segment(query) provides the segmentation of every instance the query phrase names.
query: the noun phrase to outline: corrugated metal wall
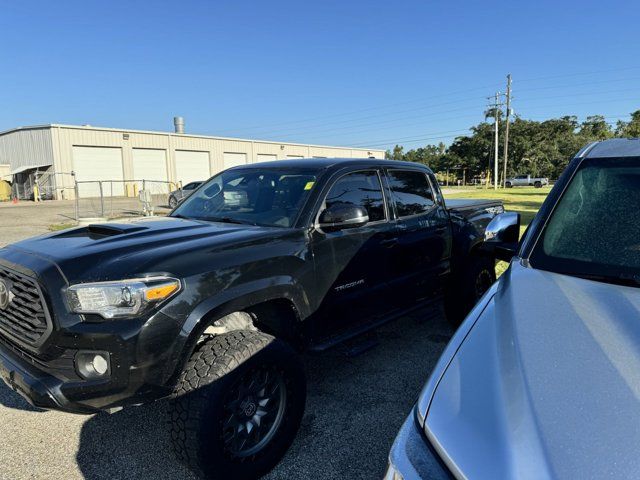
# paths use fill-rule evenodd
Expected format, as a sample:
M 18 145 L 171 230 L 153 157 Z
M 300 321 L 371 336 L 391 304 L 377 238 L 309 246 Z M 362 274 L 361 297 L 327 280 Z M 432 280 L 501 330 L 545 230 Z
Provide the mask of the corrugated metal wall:
M 10 131 L 0 136 L 0 164 L 5 164 L 10 165 L 10 169 L 14 170 L 20 167 L 32 165 L 54 165 L 54 151 L 53 153 L 51 130 L 47 127 L 42 128 L 38 128 Z
M 329 157 L 358 158 L 372 156 L 376 158 L 384 158 L 384 151 L 268 142 L 173 134 L 175 133 L 115 130 L 99 128 L 55 125 L 38 129 L 12 131 L 0 136 L 0 163 L 10 163 L 12 167 L 50 162 L 55 165 L 56 172 L 70 172 L 74 171 L 73 146 L 118 147 L 122 150 L 124 180 L 134 180 L 132 153 L 134 148 L 160 149 L 167 151 L 168 165 L 167 174 L 168 180 L 174 182 L 178 180 L 176 176 L 176 150 L 183 150 L 208 153 L 211 165 L 211 173 L 215 174 L 224 169 L 224 153 L 245 153 L 249 163 L 258 162 L 258 154 L 267 154 L 276 155 L 278 159 L 301 156 L 306 157 Z M 72 189 L 74 179 L 69 175 L 62 175 L 57 178 L 59 188 Z M 69 199 L 69 190 L 65 196 Z

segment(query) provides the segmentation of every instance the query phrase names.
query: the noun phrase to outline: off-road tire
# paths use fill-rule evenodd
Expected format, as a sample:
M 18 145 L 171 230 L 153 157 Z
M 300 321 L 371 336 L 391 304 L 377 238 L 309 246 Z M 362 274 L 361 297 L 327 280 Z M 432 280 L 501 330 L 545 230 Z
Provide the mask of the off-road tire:
M 171 438 L 177 458 L 200 477 L 208 479 L 255 479 L 265 474 L 278 463 L 289 447 L 296 435 L 304 410 L 306 395 L 306 381 L 303 366 L 296 353 L 284 342 L 261 332 L 243 330 L 231 332 L 213 337 L 201 343 L 192 355 L 180 377 L 171 408 Z M 224 441 L 223 414 L 228 394 L 239 381 L 255 369 L 272 368 L 281 373 L 286 392 L 284 408 L 279 425 L 268 442 L 258 452 L 247 457 L 237 457 L 227 450 Z
M 467 265 L 459 272 L 450 279 L 446 288 L 444 303 L 446 316 L 450 324 L 456 329 L 482 296 L 496 280 L 495 267 L 495 261 L 492 257 L 484 255 L 477 255 L 469 258 Z

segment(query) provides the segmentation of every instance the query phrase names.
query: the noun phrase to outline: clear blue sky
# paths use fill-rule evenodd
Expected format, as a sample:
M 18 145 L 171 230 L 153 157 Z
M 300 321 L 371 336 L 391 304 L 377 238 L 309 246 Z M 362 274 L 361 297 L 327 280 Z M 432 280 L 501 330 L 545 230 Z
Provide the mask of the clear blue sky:
M 640 2 L 596 1 L 376 1 L 175 1 L 171 2 L 113 1 L 32 1 L 3 1 L 0 13 L 0 131 L 23 125 L 59 123 L 170 131 L 174 114 L 184 115 L 188 132 L 194 133 L 342 145 L 368 145 L 386 148 L 398 141 L 408 148 L 450 140 L 481 119 L 486 97 L 504 88 L 506 73 L 513 74 L 514 110 L 525 118 L 542 119 L 571 113 L 583 117 L 600 112 L 613 122 L 640 107 L 640 70 L 638 25 Z

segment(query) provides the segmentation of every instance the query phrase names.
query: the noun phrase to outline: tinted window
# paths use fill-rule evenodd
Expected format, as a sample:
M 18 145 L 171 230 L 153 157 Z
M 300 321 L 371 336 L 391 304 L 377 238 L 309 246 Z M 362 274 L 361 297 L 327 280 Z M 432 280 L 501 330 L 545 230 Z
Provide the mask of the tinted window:
M 197 183 L 190 183 L 183 187 L 184 190 L 191 190 L 195 189 L 198 185 Z
M 223 172 L 209 180 L 199 191 L 192 194 L 174 211 L 173 215 L 209 221 L 289 227 L 293 225 L 316 181 L 314 173 L 291 169 L 256 169 L 233 169 Z
M 617 277 L 622 281 L 624 277 L 640 279 L 640 223 L 637 212 L 640 205 L 640 163 L 637 158 L 622 159 L 591 159 L 585 160 L 557 204 L 531 256 L 531 262 L 534 267 L 570 274 Z
M 342 204 L 355 205 L 366 209 L 369 217 L 369 221 L 373 222 L 385 219 L 384 201 L 378 174 L 374 171 L 358 172 L 349 174 L 337 180 L 327 195 L 325 202 L 325 209 L 337 204 Z
M 421 172 L 391 170 L 389 173 L 390 186 L 395 200 L 398 216 L 404 217 L 423 213 L 431 209 L 434 205 L 434 199 L 432 191 L 426 175 Z

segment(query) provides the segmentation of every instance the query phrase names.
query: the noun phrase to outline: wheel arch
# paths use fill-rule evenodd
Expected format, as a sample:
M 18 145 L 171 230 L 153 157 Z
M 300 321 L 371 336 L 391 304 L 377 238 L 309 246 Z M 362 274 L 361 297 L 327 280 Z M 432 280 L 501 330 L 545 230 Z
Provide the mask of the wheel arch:
M 217 323 L 235 313 L 242 312 L 249 315 L 256 330 L 272 335 L 285 341 L 300 350 L 304 347 L 303 320 L 310 314 L 304 305 L 300 306 L 300 299 L 288 288 L 270 288 L 253 291 L 225 301 L 216 301 L 215 297 L 201 303 L 186 320 L 181 332 L 182 344 L 179 349 L 178 362 L 169 378 L 169 384 L 175 384 L 181 372 L 196 348 L 199 341 L 209 327 L 215 327 Z

